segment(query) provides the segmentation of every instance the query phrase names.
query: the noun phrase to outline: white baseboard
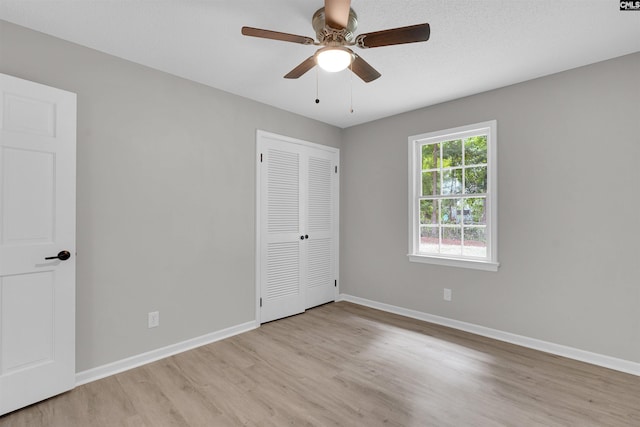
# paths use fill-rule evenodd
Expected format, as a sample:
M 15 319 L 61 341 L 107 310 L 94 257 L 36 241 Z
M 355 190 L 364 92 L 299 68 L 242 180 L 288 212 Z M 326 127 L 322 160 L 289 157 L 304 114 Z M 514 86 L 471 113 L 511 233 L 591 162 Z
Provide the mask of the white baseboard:
M 630 361 L 557 344 L 486 327 L 426 313 L 378 302 L 346 294 L 340 294 L 338 301 L 345 301 L 404 316 L 449 327 L 525 347 L 561 356 L 619 371 L 640 376 L 640 363 Z
M 127 358 L 91 369 L 76 373 L 76 386 L 88 383 L 94 381 L 134 368 L 192 349 L 258 328 L 260 324 L 255 321 L 251 321 L 238 325 L 234 326 L 198 337 L 187 340 L 161 348 Z

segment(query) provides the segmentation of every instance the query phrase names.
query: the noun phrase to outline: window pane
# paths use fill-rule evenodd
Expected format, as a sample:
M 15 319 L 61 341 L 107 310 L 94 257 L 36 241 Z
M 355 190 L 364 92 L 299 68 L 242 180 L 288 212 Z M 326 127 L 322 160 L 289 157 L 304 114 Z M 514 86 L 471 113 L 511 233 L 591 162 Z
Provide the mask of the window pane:
M 443 171 L 442 193 L 443 195 L 454 194 L 461 194 L 462 190 L 462 169 L 456 169 L 452 170 Z
M 461 255 L 462 251 L 461 231 L 461 227 L 442 227 L 442 242 L 440 250 L 440 253 L 450 255 Z
M 451 141 L 447 141 L 442 143 L 442 167 L 449 167 L 462 166 L 462 140 L 453 140 Z
M 483 227 L 464 227 L 464 240 L 463 255 L 477 257 L 487 257 L 486 234 L 486 229 Z
M 435 195 L 440 195 L 440 173 L 433 171 L 435 172 L 422 172 L 422 196 Z
M 465 194 L 485 193 L 487 188 L 487 167 L 474 167 L 465 169 Z
M 433 169 L 438 168 L 440 163 L 439 161 L 440 153 L 440 144 L 431 144 L 427 145 L 422 145 L 422 170 Z
M 439 227 L 437 226 L 434 227 L 430 226 L 421 226 L 420 235 L 419 252 L 424 253 L 439 253 Z
M 438 215 L 437 211 L 438 205 L 437 200 L 420 200 L 420 224 L 438 224 Z
M 441 224 L 459 224 L 461 221 L 462 210 L 461 212 L 462 203 L 462 199 L 441 199 Z
M 486 225 L 486 198 L 469 198 L 465 199 L 464 214 L 464 220 L 465 224 L 480 225 Z
M 465 141 L 465 164 L 468 165 L 487 164 L 487 135 L 481 135 L 468 138 Z

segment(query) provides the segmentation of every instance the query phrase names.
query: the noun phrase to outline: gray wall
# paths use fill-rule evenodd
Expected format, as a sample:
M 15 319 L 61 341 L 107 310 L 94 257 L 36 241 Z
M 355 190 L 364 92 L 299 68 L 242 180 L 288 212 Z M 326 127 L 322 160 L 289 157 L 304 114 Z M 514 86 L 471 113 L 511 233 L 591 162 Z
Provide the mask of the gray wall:
M 623 57 L 350 128 L 343 132 L 341 222 L 341 292 L 352 295 L 640 363 L 640 200 L 638 189 L 640 182 L 640 53 Z M 407 260 L 407 136 L 494 119 L 498 122 L 499 260 L 502 267 L 495 273 L 412 263 Z M 443 287 L 453 289 L 453 302 L 443 302 Z
M 77 370 L 80 371 L 255 319 L 254 249 L 255 245 L 255 133 L 258 128 L 314 142 L 340 147 L 340 129 L 154 70 L 2 21 L 0 21 L 0 72 L 75 92 L 78 96 L 77 187 Z M 147 311 L 160 310 L 160 328 L 147 330 Z

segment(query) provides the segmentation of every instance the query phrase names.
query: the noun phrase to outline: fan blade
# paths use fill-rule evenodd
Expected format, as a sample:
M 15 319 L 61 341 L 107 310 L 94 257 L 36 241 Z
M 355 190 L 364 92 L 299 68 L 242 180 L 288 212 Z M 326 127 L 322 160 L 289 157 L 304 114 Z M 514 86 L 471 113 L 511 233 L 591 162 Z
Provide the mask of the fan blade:
M 314 39 L 308 37 L 274 31 L 261 29 L 250 27 L 242 27 L 242 34 L 246 36 L 250 36 L 283 41 L 296 43 L 303 44 L 314 44 Z
M 362 58 L 355 53 L 355 58 L 351 65 L 351 70 L 366 83 L 370 82 L 382 76 L 377 70 L 376 70 Z
M 356 40 L 356 44 L 363 48 L 369 48 L 409 43 L 427 41 L 430 36 L 430 27 L 428 23 L 424 23 L 410 26 L 368 33 L 357 36 Z
M 285 78 L 292 79 L 296 79 L 300 77 L 316 65 L 315 58 L 314 56 L 311 56 L 296 67 L 283 77 Z
M 348 23 L 351 0 L 325 0 L 325 24 L 332 28 L 339 30 L 346 28 Z

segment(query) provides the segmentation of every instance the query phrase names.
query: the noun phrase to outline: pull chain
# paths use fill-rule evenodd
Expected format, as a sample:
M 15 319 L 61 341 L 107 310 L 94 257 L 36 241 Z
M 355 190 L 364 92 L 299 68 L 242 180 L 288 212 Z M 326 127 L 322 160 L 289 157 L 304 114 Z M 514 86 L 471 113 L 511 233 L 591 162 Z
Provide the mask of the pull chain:
M 319 104 L 320 100 L 319 99 L 319 68 L 320 67 L 316 66 L 316 96 L 315 103 L 318 104 Z
M 353 68 L 352 62 L 349 67 L 351 72 L 350 75 L 350 113 L 352 114 L 354 113 L 353 104 Z

